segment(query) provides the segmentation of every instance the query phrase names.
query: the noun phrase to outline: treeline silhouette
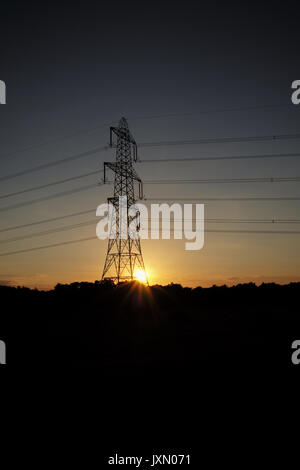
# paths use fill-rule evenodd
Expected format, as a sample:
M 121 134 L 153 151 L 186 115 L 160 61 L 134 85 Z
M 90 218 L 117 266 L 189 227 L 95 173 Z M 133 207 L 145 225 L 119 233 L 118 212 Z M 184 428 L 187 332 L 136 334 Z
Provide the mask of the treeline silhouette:
M 222 286 L 188 288 L 174 283 L 165 286 L 155 285 L 148 288 L 138 283 L 124 283 L 117 286 L 109 281 L 95 281 L 94 283 L 80 282 L 69 284 L 57 284 L 52 291 L 42 291 L 21 287 L 0 286 L 1 303 L 3 307 L 1 313 L 1 335 L 6 337 L 18 351 L 16 362 L 20 362 L 21 355 L 27 363 L 55 367 L 99 367 L 104 375 L 117 372 L 123 374 L 188 370 L 196 374 L 203 368 L 226 367 L 270 369 L 283 366 L 291 367 L 291 344 L 294 339 L 300 339 L 300 318 L 299 311 L 300 283 L 291 283 L 287 285 L 265 284 L 257 286 L 253 283 L 236 285 L 232 287 Z

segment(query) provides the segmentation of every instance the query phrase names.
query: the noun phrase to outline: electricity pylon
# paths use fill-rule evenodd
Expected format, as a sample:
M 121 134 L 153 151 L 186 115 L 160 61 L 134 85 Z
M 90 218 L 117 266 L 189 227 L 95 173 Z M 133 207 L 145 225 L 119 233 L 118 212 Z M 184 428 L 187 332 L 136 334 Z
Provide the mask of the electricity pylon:
M 137 210 L 134 216 L 128 214 L 129 208 L 133 206 L 136 202 L 134 187 L 134 181 L 138 182 L 139 188 L 139 199 L 143 199 L 143 188 L 142 181 L 133 167 L 133 161 L 137 162 L 137 145 L 129 130 L 127 120 L 123 117 L 119 122 L 119 127 L 110 127 L 110 146 L 113 147 L 113 134 L 117 135 L 116 156 L 116 163 L 104 162 L 104 184 L 106 181 L 106 168 L 111 169 L 115 173 L 114 182 L 114 195 L 106 200 L 115 208 L 115 216 L 110 222 L 110 232 L 115 236 L 109 238 L 107 252 L 102 277 L 102 279 L 112 279 L 118 283 L 127 280 L 134 280 L 135 272 L 140 269 L 143 272 L 148 284 L 148 280 L 145 268 L 141 248 L 140 238 L 138 233 L 139 227 L 139 213 Z M 135 238 L 130 236 L 131 233 L 130 224 L 134 219 L 137 229 Z

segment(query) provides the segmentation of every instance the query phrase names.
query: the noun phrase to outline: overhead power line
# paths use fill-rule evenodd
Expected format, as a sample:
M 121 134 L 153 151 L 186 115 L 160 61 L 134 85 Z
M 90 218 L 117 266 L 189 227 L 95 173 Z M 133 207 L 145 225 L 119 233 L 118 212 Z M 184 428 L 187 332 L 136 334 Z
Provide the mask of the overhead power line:
M 200 183 L 207 184 L 230 183 L 248 183 L 255 182 L 259 183 L 286 182 L 296 182 L 300 181 L 300 177 L 296 176 L 291 177 L 285 177 L 243 178 L 215 179 L 210 179 L 186 180 L 182 179 L 176 180 L 169 179 L 159 180 L 144 180 L 144 184 L 196 184 Z M 2 199 L 30 192 L 43 189 L 60 184 L 65 183 L 98 174 L 104 171 L 102 170 L 98 170 L 83 174 L 72 177 L 33 187 L 10 193 L 4 195 L 0 195 L 0 199 Z M 106 181 L 105 185 L 106 184 L 112 184 L 112 181 Z
M 181 145 L 202 144 L 220 143 L 243 142 L 268 141 L 272 141 L 296 139 L 300 138 L 300 134 L 287 134 L 285 135 L 252 136 L 245 137 L 213 138 L 188 140 L 166 141 L 150 142 L 146 142 L 138 144 L 139 147 L 148 147 L 171 146 Z M 77 154 L 61 159 L 57 160 L 23 170 L 22 171 L 10 174 L 0 177 L 0 181 L 4 181 L 39 171 L 43 170 L 75 160 L 83 158 L 96 153 L 104 151 L 110 148 L 109 146 L 103 146 L 101 147 L 97 147 L 88 151 Z M 278 158 L 274 156 L 270 157 L 264 156 L 260 157 L 256 156 L 251 156 L 251 158 Z M 287 154 L 290 156 L 299 156 L 296 154 Z M 213 157 L 216 159 L 222 159 L 219 157 Z M 240 158 L 246 158 L 241 156 L 240 156 Z M 221 158 L 225 159 L 225 156 Z M 229 158 L 233 160 L 233 157 Z
M 296 196 L 296 197 L 244 197 L 237 197 L 233 198 L 223 197 L 218 198 L 208 197 L 204 196 L 200 198 L 180 198 L 176 197 L 172 198 L 146 198 L 145 201 L 179 201 L 206 201 L 221 201 L 225 202 L 230 201 L 240 201 L 238 202 L 245 201 L 296 201 L 300 200 L 300 197 Z
M 68 245 L 81 242 L 96 240 L 98 240 L 95 236 L 93 237 L 89 237 L 76 240 L 70 240 L 65 242 L 61 242 L 53 244 L 35 247 L 28 249 L 18 250 L 10 252 L 2 253 L 0 253 L 0 257 L 29 252 L 45 249 L 50 248 L 61 246 Z
M 19 172 L 13 173 L 0 177 L 0 181 L 4 181 L 8 180 L 35 172 L 43 170 L 72 161 L 86 157 L 90 155 L 97 154 L 95 153 L 106 151 L 110 146 L 103 146 L 101 147 L 97 147 L 88 151 L 73 155 L 68 157 L 43 164 L 23 170 Z
M 300 200 L 300 197 L 296 196 L 297 197 L 280 197 L 241 197 L 231 198 L 223 197 L 219 198 L 207 197 L 204 196 L 200 198 L 171 198 L 173 197 L 165 198 L 145 198 L 144 201 L 203 201 L 252 201 L 296 201 Z M 58 198 L 93 189 L 99 188 L 99 184 L 97 185 L 94 183 L 89 185 L 84 186 L 70 190 L 57 193 L 43 197 L 0 208 L 0 212 L 3 212 L 35 204 L 36 203 L 47 201 L 53 199 Z
M 110 125 L 114 125 L 117 121 L 113 121 L 113 122 L 103 125 L 99 126 L 95 126 L 90 128 L 79 130 L 67 135 L 55 138 L 42 142 L 37 143 L 30 146 L 24 147 L 5 154 L 0 156 L 0 158 L 10 157 L 17 154 L 43 147 L 53 143 L 55 143 L 66 140 L 81 134 L 87 134 L 96 130 L 109 127 Z
M 88 210 L 70 213 L 71 214 L 66 214 L 61 216 L 49 218 L 47 219 L 43 219 L 33 222 L 8 227 L 0 229 L 0 233 L 6 232 L 8 231 L 15 230 L 28 227 L 47 223 L 64 219 L 76 216 L 84 215 L 90 213 L 95 213 L 95 208 Z
M 70 182 L 70 181 L 74 181 L 83 178 L 98 174 L 104 170 L 97 170 L 88 173 L 82 174 L 72 177 L 63 179 L 37 186 L 10 193 L 4 195 L 0 195 L 0 199 L 2 199 L 27 193 L 30 192 L 43 189 L 57 185 Z
M 281 154 L 271 154 L 249 155 L 237 155 L 221 156 L 199 157 L 184 157 L 170 158 L 150 159 L 146 159 L 138 160 L 137 164 L 138 163 L 151 163 L 176 162 L 199 161 L 204 161 L 227 160 L 232 160 L 255 159 L 261 159 L 284 158 L 296 158 L 300 157 L 300 153 L 283 153 Z
M 168 113 L 156 115 L 140 116 L 134 116 L 128 118 L 131 120 L 158 119 L 162 118 L 186 116 L 227 112 L 248 110 L 265 109 L 280 108 L 287 107 L 294 110 L 297 108 L 291 104 L 293 103 L 287 103 L 283 104 L 277 104 L 255 105 L 232 107 L 202 110 L 200 111 L 181 113 Z M 75 131 L 72 133 L 45 141 L 41 142 L 25 147 L 15 150 L 1 156 L 0 158 L 10 157 L 14 155 L 46 146 L 55 143 L 70 139 L 78 135 L 83 134 L 87 134 L 99 129 L 114 125 L 118 122 L 116 120 L 109 123 L 95 126 Z
M 199 184 L 197 183 L 206 184 L 231 183 L 255 183 L 290 182 L 300 182 L 300 177 L 296 176 L 297 177 L 275 177 L 239 178 L 203 179 L 187 180 L 181 179 L 171 180 L 173 179 L 155 180 L 144 180 L 144 184 Z
M 275 135 L 255 136 L 235 137 L 213 138 L 208 138 L 185 140 L 167 141 L 145 142 L 138 143 L 138 147 L 151 147 L 168 146 L 200 144 L 208 144 L 231 143 L 254 142 L 268 141 L 291 140 L 300 138 L 300 132 L 295 134 L 283 134 Z
M 74 189 L 57 193 L 43 197 L 34 199 L 32 200 L 0 208 L 0 212 L 3 212 L 18 208 L 27 206 L 32 205 L 36 203 L 42 202 L 61 197 L 66 196 L 80 192 L 89 190 L 93 188 L 97 188 L 97 185 L 95 183 L 88 185 L 79 187 Z
M 0 244 L 8 243 L 43 236 L 75 229 L 93 225 L 96 226 L 98 221 L 97 219 L 93 219 L 87 221 L 69 225 L 32 233 L 24 235 L 0 240 Z M 205 218 L 204 221 L 207 225 L 207 223 L 232 224 L 295 224 L 300 224 L 300 219 L 225 219 L 209 218 Z M 151 223 L 155 220 L 160 220 L 149 217 L 147 221 Z M 194 222 L 196 219 L 183 219 L 186 221 L 190 221 Z M 142 226 L 145 219 L 141 218 L 140 222 Z M 182 222 L 182 219 L 173 219 L 174 222 L 178 221 Z
M 89 237 L 75 240 L 71 240 L 48 245 L 39 246 L 26 249 L 18 250 L 2 253 L 0 253 L 0 257 L 8 256 L 12 255 L 25 253 L 39 250 L 57 247 L 62 246 L 89 241 L 99 241 L 96 236 L 92 236 L 94 237 Z M 264 231 L 258 230 L 213 230 L 209 229 L 204 232 L 211 233 L 226 233 L 231 234 L 235 233 L 242 234 L 263 234 L 298 235 L 300 234 L 300 231 L 272 231 L 268 230 Z
M 6 232 L 19 229 L 43 224 L 74 217 L 88 214 L 95 213 L 95 208 L 91 208 L 86 210 L 82 211 L 65 214 L 61 216 L 44 219 L 39 220 L 34 222 L 12 226 L 0 229 L 0 233 Z M 300 223 L 300 219 L 274 219 L 276 218 L 268 219 L 222 219 L 206 218 L 205 220 L 209 222 L 228 223 L 281 223 L 285 224 L 296 223 Z
M 300 234 L 300 230 L 298 231 L 278 230 L 240 230 L 214 229 L 205 229 L 205 232 L 210 233 L 245 233 L 250 234 L 248 233 L 257 234 Z M 170 228 L 170 232 L 181 232 L 181 230 L 171 229 Z
M 97 221 L 97 220 L 94 219 L 92 220 L 66 226 L 58 227 L 51 229 L 43 231 L 41 231 L 21 236 L 14 237 L 7 239 L 0 240 L 0 244 L 12 242 L 36 237 L 41 236 L 43 236 L 55 233 L 62 232 L 73 229 L 80 228 L 87 226 L 96 225 Z

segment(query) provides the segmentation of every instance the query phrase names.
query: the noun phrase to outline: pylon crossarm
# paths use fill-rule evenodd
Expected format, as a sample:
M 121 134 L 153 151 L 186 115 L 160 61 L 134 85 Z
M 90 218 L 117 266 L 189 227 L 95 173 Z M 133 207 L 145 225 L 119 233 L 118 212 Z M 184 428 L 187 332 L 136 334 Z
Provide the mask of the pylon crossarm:
M 129 168 L 121 166 L 115 163 L 109 162 L 104 162 L 104 177 L 103 179 L 105 183 L 106 181 L 106 167 L 110 168 L 113 171 L 120 176 L 125 177 L 131 177 L 135 180 L 141 183 L 141 179 L 134 168 Z

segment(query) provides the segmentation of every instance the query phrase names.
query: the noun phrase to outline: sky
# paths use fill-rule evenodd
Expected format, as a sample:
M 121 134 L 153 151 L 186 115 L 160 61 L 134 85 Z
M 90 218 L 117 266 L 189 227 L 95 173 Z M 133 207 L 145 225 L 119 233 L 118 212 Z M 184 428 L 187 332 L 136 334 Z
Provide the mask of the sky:
M 58 282 L 91 281 L 101 278 L 108 243 L 96 238 L 96 207 L 112 194 L 112 185 L 98 186 L 104 161 L 114 161 L 114 149 L 99 151 L 109 141 L 109 127 L 125 116 L 136 141 L 141 144 L 136 170 L 143 180 L 284 177 L 300 176 L 300 157 L 229 160 L 214 160 L 219 156 L 299 153 L 300 139 L 144 147 L 141 143 L 198 139 L 293 134 L 299 133 L 300 107 L 291 103 L 291 82 L 300 78 L 298 43 L 300 16 L 295 4 L 260 2 L 242 3 L 160 2 L 114 2 L 106 7 L 100 2 L 28 2 L 12 2 L 2 8 L 0 35 L 0 79 L 6 81 L 7 103 L 0 108 L 0 254 L 70 241 L 95 236 L 94 240 L 0 257 L 0 283 L 50 289 Z M 299 234 L 233 233 L 217 233 L 206 231 L 204 248 L 196 252 L 184 250 L 184 240 L 142 240 L 143 255 L 151 284 L 176 282 L 190 286 L 245 282 L 281 282 L 300 281 Z M 281 197 L 300 197 L 299 182 L 255 183 L 233 184 L 144 184 L 146 198 L 194 199 L 205 204 L 205 219 L 299 219 L 299 200 L 225 201 L 221 198 Z M 300 224 L 213 223 L 205 220 L 206 230 L 278 230 L 283 231 L 300 230 Z M 7 179 L 6 176 L 95 149 L 99 150 L 82 158 Z M 99 170 L 99 174 L 4 198 L 8 194 Z M 17 240 L 10 240 L 43 231 L 86 222 L 95 219 L 95 223 L 71 230 Z M 95 211 L 74 217 L 7 231 L 8 228 L 88 210 Z M 94 188 L 26 205 L 24 203 L 94 183 Z M 181 158 L 180 162 L 142 162 L 144 159 Z M 212 157 L 211 161 L 188 161 L 199 157 Z M 204 200 L 217 197 L 219 201 Z

